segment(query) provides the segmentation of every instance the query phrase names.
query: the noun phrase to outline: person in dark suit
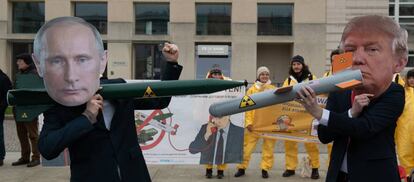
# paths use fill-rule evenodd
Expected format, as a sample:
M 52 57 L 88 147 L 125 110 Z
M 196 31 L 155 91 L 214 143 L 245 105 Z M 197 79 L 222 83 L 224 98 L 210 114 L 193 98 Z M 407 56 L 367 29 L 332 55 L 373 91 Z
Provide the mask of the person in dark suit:
M 345 52 L 353 52 L 353 62 L 352 69 L 360 69 L 363 77 L 362 85 L 356 87 L 349 91 L 334 92 L 329 94 L 326 110 L 317 105 L 315 93 L 310 87 L 303 87 L 298 93 L 299 101 L 312 116 L 319 120 L 318 131 L 319 140 L 323 143 L 333 142 L 333 146 L 330 163 L 327 174 L 326 181 L 330 182 L 345 181 L 357 182 L 368 181 L 379 181 L 396 182 L 400 180 L 397 164 L 394 137 L 396 122 L 404 108 L 404 89 L 399 85 L 392 82 L 393 74 L 401 71 L 406 65 L 408 56 L 407 41 L 407 31 L 401 28 L 395 21 L 388 17 L 373 15 L 353 18 L 346 26 L 343 33 L 340 46 Z
M 194 141 L 189 145 L 189 153 L 194 154 L 201 152 L 200 160 L 200 164 L 214 164 L 216 165 L 228 163 L 241 163 L 242 159 L 243 150 L 243 137 L 244 129 L 231 123 L 230 116 L 223 116 L 225 117 L 218 118 L 212 117 L 210 121 L 202 126 Z M 218 171 L 218 178 L 222 178 L 224 176 L 223 171 Z
M 99 75 L 103 73 L 107 60 L 107 52 L 103 50 L 102 40 L 96 28 L 82 19 L 75 17 L 59 17 L 51 20 L 41 27 L 35 38 L 33 57 L 40 75 L 44 78 L 45 87 L 51 97 L 57 102 L 55 106 L 44 113 L 44 124 L 41 132 L 38 146 L 42 155 L 49 160 L 57 157 L 65 148 L 69 149 L 71 164 L 71 182 L 91 181 L 110 182 L 124 182 L 151 181 L 145 161 L 138 143 L 134 119 L 134 109 L 159 109 L 167 107 L 170 101 L 170 97 L 165 98 L 136 100 L 130 99 L 106 100 L 96 93 L 99 87 Z M 165 44 L 163 50 L 164 57 L 167 61 L 162 80 L 175 80 L 179 78 L 182 68 L 177 62 L 178 56 L 178 48 L 173 44 Z M 104 80 L 100 81 L 107 84 L 125 82 L 121 79 L 115 80 Z

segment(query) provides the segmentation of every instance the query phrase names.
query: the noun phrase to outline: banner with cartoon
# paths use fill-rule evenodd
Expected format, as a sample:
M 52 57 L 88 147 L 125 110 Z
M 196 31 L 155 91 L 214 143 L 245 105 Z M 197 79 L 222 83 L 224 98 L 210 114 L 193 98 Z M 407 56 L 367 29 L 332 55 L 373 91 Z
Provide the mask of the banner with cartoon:
M 301 104 L 295 101 L 292 101 L 284 103 L 275 105 L 255 110 L 255 116 L 262 116 L 260 117 L 256 117 L 253 126 L 253 132 L 263 137 L 302 142 L 319 142 L 317 135 L 316 122 L 312 116 L 308 113 Z M 324 95 L 320 95 L 317 99 L 319 106 L 325 107 L 328 98 Z
M 135 116 L 137 136 L 147 164 L 209 164 L 232 163 L 239 163 L 242 159 L 244 117 L 244 113 L 233 115 L 229 117 L 215 118 L 210 116 L 208 110 L 211 104 L 217 102 L 240 97 L 245 94 L 245 87 L 239 87 L 211 94 L 199 95 L 176 96 L 172 98 L 170 105 L 166 108 L 161 110 L 139 110 L 135 111 Z

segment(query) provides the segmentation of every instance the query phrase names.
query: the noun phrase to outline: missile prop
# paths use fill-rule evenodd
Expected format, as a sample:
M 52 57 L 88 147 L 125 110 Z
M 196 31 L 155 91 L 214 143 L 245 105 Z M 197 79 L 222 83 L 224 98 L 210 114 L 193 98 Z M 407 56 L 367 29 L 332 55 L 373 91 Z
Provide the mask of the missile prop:
M 163 81 L 150 82 L 132 83 L 102 84 L 99 93 L 103 98 L 108 100 L 115 99 L 138 98 L 150 98 L 197 94 L 206 94 L 245 85 L 247 84 L 243 81 L 233 81 L 214 79 L 207 79 L 205 80 L 185 80 Z M 46 105 L 56 103 L 49 96 L 44 88 L 38 88 L 36 89 L 20 89 L 10 90 L 7 95 L 8 104 L 13 106 L 41 105 Z
M 103 98 L 108 100 L 115 99 L 147 99 L 161 97 L 166 97 L 182 95 L 203 94 L 213 93 L 219 91 L 247 85 L 247 81 L 236 81 L 213 79 L 207 79 L 203 80 L 182 80 L 160 81 L 150 82 L 128 83 L 102 84 L 98 93 L 102 95 Z M 20 89 L 10 90 L 7 95 L 8 104 L 12 106 L 16 106 L 16 116 L 19 121 L 30 121 L 55 104 L 56 104 L 54 100 L 50 98 L 43 85 L 39 85 L 43 83 L 39 81 L 37 87 L 32 87 L 29 89 Z M 25 83 L 27 82 L 32 83 L 33 78 L 25 80 L 17 80 L 21 83 Z
M 297 93 L 302 87 L 307 86 L 311 87 L 317 95 L 331 92 L 340 90 L 349 89 L 355 86 L 362 84 L 362 75 L 360 70 L 345 70 L 329 77 L 325 77 L 320 79 L 313 80 L 308 82 L 303 82 L 292 86 L 277 88 L 278 89 L 269 90 L 243 97 L 235 99 L 217 103 L 212 104 L 209 109 L 209 111 L 212 116 L 219 117 L 235 114 L 260 108 L 272 105 L 286 102 L 291 101 L 297 98 Z

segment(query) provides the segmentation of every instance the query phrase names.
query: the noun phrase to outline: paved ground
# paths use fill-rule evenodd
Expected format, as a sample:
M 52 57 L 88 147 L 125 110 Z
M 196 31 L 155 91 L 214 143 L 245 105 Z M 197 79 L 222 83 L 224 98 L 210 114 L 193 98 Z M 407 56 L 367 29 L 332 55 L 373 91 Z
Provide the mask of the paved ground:
M 283 143 L 278 141 L 276 148 L 274 167 L 269 173 L 270 177 L 269 179 L 262 179 L 259 165 L 260 161 L 260 153 L 254 153 L 252 157 L 251 163 L 249 168 L 246 172 L 246 176 L 239 178 L 232 177 L 236 170 L 235 165 L 229 165 L 229 168 L 225 172 L 225 179 L 206 179 L 204 176 L 205 171 L 204 166 L 198 165 L 148 165 L 150 171 L 152 180 L 155 182 L 183 182 L 190 181 L 194 182 L 213 181 L 234 181 L 241 182 L 264 181 L 285 181 L 289 182 L 304 181 L 312 181 L 316 182 L 323 181 L 326 175 L 326 170 L 327 166 L 326 162 L 327 158 L 325 146 L 320 146 L 321 153 L 320 158 L 321 167 L 320 169 L 321 179 L 317 180 L 313 180 L 309 178 L 300 177 L 300 169 L 298 169 L 296 175 L 288 178 L 280 177 L 284 170 L 284 158 Z M 6 157 L 4 166 L 0 167 L 0 182 L 52 182 L 69 181 L 69 167 L 43 167 L 39 166 L 32 168 L 28 168 L 24 166 L 11 166 L 11 163 L 17 160 L 20 156 L 20 148 L 16 133 L 15 124 L 13 120 L 6 120 L 4 124 L 5 129 Z M 299 151 L 303 152 L 303 146 L 300 144 Z M 302 152 L 299 157 L 306 156 Z
M 6 152 L 16 152 L 20 151 L 20 147 L 17 135 L 15 121 L 13 120 L 5 120 L 4 123 L 4 132 L 5 140 Z
M 259 168 L 260 157 L 260 153 L 254 153 L 252 157 L 252 161 L 249 168 L 246 172 L 246 176 L 238 178 L 233 177 L 236 170 L 235 165 L 229 165 L 229 169 L 225 171 L 225 179 L 207 179 L 204 177 L 205 171 L 204 167 L 200 165 L 148 165 L 153 182 L 185 182 L 189 181 L 194 182 L 201 182 L 220 181 L 224 182 L 229 181 L 245 182 L 260 181 L 275 181 L 298 182 L 320 182 L 324 181 L 326 174 L 326 167 L 325 163 L 326 159 L 326 154 L 321 154 L 321 179 L 317 180 L 313 180 L 309 178 L 300 177 L 300 170 L 298 169 L 296 175 L 286 178 L 281 177 L 283 170 L 284 158 L 284 154 L 280 153 L 275 153 L 275 166 L 269 173 L 270 179 L 261 179 L 261 172 Z M 69 167 L 43 167 L 39 166 L 31 168 L 27 168 L 26 166 L 11 166 L 11 163 L 19 158 L 20 154 L 19 152 L 9 152 L 6 157 L 4 166 L 0 167 L 0 182 L 65 182 L 69 181 Z

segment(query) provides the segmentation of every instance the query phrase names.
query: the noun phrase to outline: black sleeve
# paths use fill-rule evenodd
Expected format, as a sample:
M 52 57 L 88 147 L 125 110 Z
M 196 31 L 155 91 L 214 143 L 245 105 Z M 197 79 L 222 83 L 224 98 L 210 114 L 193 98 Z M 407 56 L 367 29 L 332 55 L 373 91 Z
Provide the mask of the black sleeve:
M 171 98 L 172 97 L 162 97 L 162 98 L 142 99 L 135 99 L 134 102 L 134 109 L 136 110 L 157 109 L 161 109 L 165 108 L 169 105 Z M 167 62 L 165 69 L 161 78 L 163 80 L 178 80 L 182 70 L 182 66 L 181 66 L 176 63 Z
M 93 126 L 90 122 L 85 116 L 81 115 L 70 121 L 65 124 L 61 123 L 62 117 L 58 115 L 59 109 L 54 107 L 44 113 L 44 123 L 39 138 L 38 144 L 39 150 L 42 156 L 49 160 L 56 158 L 61 152 L 75 141 L 93 129 Z
M 194 141 L 192 141 L 189 147 L 189 151 L 191 154 L 195 154 L 199 152 L 201 152 L 207 149 L 209 143 L 211 143 L 214 137 L 214 133 L 211 135 L 207 141 L 205 140 L 204 136 L 206 132 L 207 125 L 203 125 L 201 128 Z
M 320 124 L 319 124 L 317 129 L 318 131 L 318 137 L 321 142 L 325 144 L 332 142 L 335 139 L 337 135 L 335 132 L 329 130 L 327 126 Z M 337 93 L 330 93 L 327 100 L 326 109 L 330 111 L 330 112 L 335 111 L 335 107 L 337 104 L 337 99 L 336 97 Z
M 403 88 L 401 86 L 397 86 L 393 84 L 385 93 L 376 100 L 372 101 L 370 105 L 363 110 L 359 117 L 355 118 L 350 118 L 346 115 L 334 112 L 330 112 L 329 122 L 328 129 L 337 133 L 355 138 L 368 138 L 374 136 L 378 133 L 387 128 L 395 124 L 398 118 L 401 114 L 404 108 L 405 100 L 405 96 Z
M 2 111 L 6 109 L 8 105 L 7 102 L 7 93 L 12 87 L 12 86 L 11 82 L 7 76 L 3 73 L 4 74 L 0 75 L 0 111 Z M 2 113 L 0 113 L 0 114 L 4 114 Z

